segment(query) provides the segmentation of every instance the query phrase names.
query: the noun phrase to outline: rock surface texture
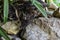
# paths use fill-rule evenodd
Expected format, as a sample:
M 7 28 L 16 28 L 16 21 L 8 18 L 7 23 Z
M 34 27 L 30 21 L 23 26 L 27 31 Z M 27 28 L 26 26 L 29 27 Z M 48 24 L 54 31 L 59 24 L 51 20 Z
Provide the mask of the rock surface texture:
M 32 21 L 34 22 L 31 24 L 27 25 L 26 30 L 26 34 L 25 32 L 24 38 L 26 38 L 28 40 L 60 40 L 60 19 L 56 18 L 50 18 L 46 19 L 42 17 L 39 18 Z

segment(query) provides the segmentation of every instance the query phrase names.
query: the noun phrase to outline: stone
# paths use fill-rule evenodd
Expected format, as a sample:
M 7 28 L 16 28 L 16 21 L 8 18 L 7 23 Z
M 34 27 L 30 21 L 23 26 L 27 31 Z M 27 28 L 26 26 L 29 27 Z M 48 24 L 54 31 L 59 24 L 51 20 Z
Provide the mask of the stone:
M 35 24 L 39 25 L 42 30 L 48 34 L 49 34 L 50 37 L 49 40 L 60 40 L 60 19 L 52 17 L 53 18 L 44 19 L 46 18 L 41 17 L 40 18 L 35 20 L 35 22 L 34 20 Z
M 20 28 L 20 25 L 19 27 L 20 23 L 19 25 L 16 23 L 15 22 L 17 21 L 10 21 L 1 26 L 8 34 L 17 34 L 19 32 Z
M 44 31 L 40 29 L 38 25 L 33 24 L 29 24 L 26 28 L 26 32 L 24 36 L 24 38 L 26 38 L 28 40 L 48 40 L 49 38 L 48 34 L 44 32 Z

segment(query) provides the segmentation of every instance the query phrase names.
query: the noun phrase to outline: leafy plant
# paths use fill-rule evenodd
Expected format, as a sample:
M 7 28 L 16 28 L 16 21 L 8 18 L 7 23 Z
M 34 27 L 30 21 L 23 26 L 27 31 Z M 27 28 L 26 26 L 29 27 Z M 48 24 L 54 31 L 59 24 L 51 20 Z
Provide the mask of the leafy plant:
M 6 23 L 8 18 L 9 6 L 8 0 L 4 0 L 4 23 Z
M 1 28 L 1 25 L 0 28 L 0 35 L 4 37 L 5 39 L 6 40 L 10 40 L 10 39 L 7 35 L 5 31 Z
M 9 8 L 9 5 L 8 0 L 4 0 L 4 23 L 6 23 L 8 18 L 8 14 L 9 10 L 8 12 Z M 10 39 L 7 35 L 5 31 L 1 28 L 1 25 L 0 28 L 0 36 L 2 36 L 6 39 L 4 40 L 10 40 Z
M 60 7 L 60 1 L 58 0 L 53 0 L 54 3 L 59 7 Z
M 35 8 L 36 6 L 38 10 L 42 13 L 45 18 L 47 18 L 47 14 L 45 10 L 43 8 L 41 4 L 41 3 L 36 0 L 29 0 L 31 1 L 34 6 L 35 4 Z

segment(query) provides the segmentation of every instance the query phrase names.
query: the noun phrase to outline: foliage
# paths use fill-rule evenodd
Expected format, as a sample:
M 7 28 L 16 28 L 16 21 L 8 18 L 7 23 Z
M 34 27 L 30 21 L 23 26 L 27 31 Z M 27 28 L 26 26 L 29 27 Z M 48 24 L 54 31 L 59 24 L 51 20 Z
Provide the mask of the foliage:
M 45 18 L 47 18 L 47 14 L 45 10 L 43 8 L 41 4 L 41 3 L 36 0 L 31 0 L 32 4 L 36 6 L 38 10 L 42 13 Z
M 54 3 L 59 7 L 60 7 L 60 1 L 58 0 L 53 0 Z
M 7 35 L 5 31 L 1 28 L 1 25 L 0 28 L 0 35 L 4 37 L 5 39 L 6 40 L 10 40 L 10 39 Z
M 9 8 L 9 5 L 8 0 L 4 0 L 4 23 L 6 23 L 8 18 L 8 14 L 9 10 L 8 12 Z M 7 35 L 5 31 L 1 28 L 1 25 L 0 28 L 0 35 L 4 37 L 5 39 L 6 40 L 10 40 L 10 39 Z
M 8 18 L 9 6 L 8 0 L 4 0 L 4 23 L 6 23 Z

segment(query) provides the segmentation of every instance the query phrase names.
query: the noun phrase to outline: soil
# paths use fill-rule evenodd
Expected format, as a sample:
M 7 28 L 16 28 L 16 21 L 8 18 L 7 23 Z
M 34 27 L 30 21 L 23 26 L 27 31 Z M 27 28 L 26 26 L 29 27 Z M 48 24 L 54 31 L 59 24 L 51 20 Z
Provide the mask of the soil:
M 33 4 L 29 1 L 20 0 L 16 0 L 11 4 L 9 4 L 9 11 L 8 18 L 8 22 L 11 21 L 18 21 L 19 24 L 21 21 L 21 25 L 19 25 L 20 30 L 19 31 L 17 34 L 10 34 L 8 35 L 13 35 L 21 39 L 22 40 L 27 40 L 23 37 L 26 31 L 27 24 L 28 26 L 31 22 L 32 25 L 33 21 L 34 20 L 40 18 L 38 17 L 43 17 L 43 16 L 37 9 L 34 5 L 31 5 Z M 0 20 L 2 24 L 3 22 L 3 1 L 4 0 L 0 1 Z M 41 1 L 41 0 L 37 0 L 42 4 L 43 8 L 47 7 L 47 4 Z M 11 39 L 14 40 L 16 39 Z M 10 2 L 9 1 L 9 3 L 10 3 Z M 7 32 L 7 34 L 8 34 L 8 33 Z M 1 40 L 1 37 L 0 39 Z

